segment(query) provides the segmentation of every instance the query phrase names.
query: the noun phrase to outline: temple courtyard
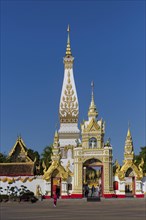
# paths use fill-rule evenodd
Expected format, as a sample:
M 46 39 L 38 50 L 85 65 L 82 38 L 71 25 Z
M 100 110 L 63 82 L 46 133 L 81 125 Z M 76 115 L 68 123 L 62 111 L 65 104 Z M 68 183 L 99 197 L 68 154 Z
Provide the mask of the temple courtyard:
M 53 207 L 53 199 L 47 200 L 39 201 L 35 203 L 25 202 L 11 202 L 3 203 L 5 202 L 0 203 L 0 220 L 25 220 L 23 219 L 31 220 L 48 220 L 46 219 L 53 220 L 100 220 L 100 219 L 104 220 L 108 219 L 109 220 L 146 220 L 146 200 L 144 199 L 128 198 L 130 199 L 103 199 L 99 202 L 88 202 L 84 199 L 74 199 L 63 200 L 59 199 L 57 204 L 57 208 Z

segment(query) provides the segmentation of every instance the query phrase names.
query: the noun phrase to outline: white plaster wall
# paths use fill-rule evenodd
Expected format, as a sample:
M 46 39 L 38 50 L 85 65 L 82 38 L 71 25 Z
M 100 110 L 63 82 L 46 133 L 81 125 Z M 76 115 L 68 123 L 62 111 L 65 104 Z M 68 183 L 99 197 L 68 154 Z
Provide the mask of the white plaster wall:
M 74 139 L 59 139 L 60 147 L 65 147 L 63 146 L 71 145 L 76 146 L 77 145 L 75 137 Z
M 30 182 L 27 179 L 27 181 L 23 183 L 23 182 L 19 180 L 14 182 L 15 183 L 9 184 L 7 183 L 9 182 L 4 182 L 0 181 L 0 187 L 2 187 L 3 188 L 3 193 L 1 194 L 6 194 L 6 191 L 4 189 L 8 188 L 7 187 L 7 186 L 11 187 L 13 186 L 17 186 L 18 188 L 22 187 L 20 186 L 23 185 L 27 187 L 27 189 L 35 193 L 33 194 L 36 194 L 36 189 L 37 185 L 39 185 L 41 190 L 41 192 L 44 196 L 45 192 L 45 182 L 42 178 L 42 176 L 36 176 L 36 179 L 35 179 Z M 22 178 L 25 178 L 26 176 L 23 177 L 22 175 Z M 33 176 L 29 177 L 32 178 L 32 177 Z M 10 178 L 12 177 L 7 177 Z
M 51 181 L 48 181 L 48 182 L 44 180 L 44 195 L 51 196 Z
M 74 169 L 74 159 L 70 158 L 65 158 L 67 159 L 61 159 L 61 164 L 66 170 L 66 167 L 69 160 L 70 162 L 70 167 L 69 168 L 72 173 Z
M 146 195 L 146 177 L 143 177 L 142 182 L 142 190 Z
M 119 176 L 113 176 L 113 181 L 117 181 L 118 183 L 118 190 L 115 190 L 115 193 L 119 195 L 121 195 L 125 194 L 125 181 L 120 181 L 118 177 Z
M 143 177 L 142 181 L 136 181 L 136 192 L 137 190 L 139 194 L 140 193 L 139 191 L 141 190 L 142 191 L 141 194 L 142 193 L 146 194 L 146 177 Z M 118 181 L 119 183 L 119 190 L 116 190 L 116 194 L 123 194 L 123 193 L 119 191 L 121 190 L 125 190 L 125 182 L 124 181 L 120 181 L 117 176 L 113 176 L 113 181 Z
M 80 131 L 78 128 L 78 124 L 76 123 L 61 123 L 60 126 L 59 133 L 79 133 Z

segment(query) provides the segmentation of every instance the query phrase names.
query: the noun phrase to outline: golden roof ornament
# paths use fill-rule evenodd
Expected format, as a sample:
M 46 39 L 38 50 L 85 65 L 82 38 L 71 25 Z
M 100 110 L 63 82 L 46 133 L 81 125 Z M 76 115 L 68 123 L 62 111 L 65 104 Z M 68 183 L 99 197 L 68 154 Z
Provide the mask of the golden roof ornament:
M 57 131 L 58 130 L 55 131 L 54 140 L 53 147 L 56 148 L 60 147 L 59 146 L 59 135 Z
M 130 123 L 128 121 L 128 126 L 127 137 L 131 137 L 132 139 L 131 135 L 130 128 Z
M 67 43 L 66 52 L 66 56 L 71 55 L 73 55 L 71 53 L 70 40 L 70 26 L 68 24 L 67 33 L 68 31 Z
M 91 99 L 91 103 L 89 108 L 88 115 L 90 117 L 97 117 L 98 115 L 98 114 L 94 100 L 94 83 L 92 80 L 91 84 L 92 90 Z
M 129 128 L 128 127 L 127 137 L 131 137 L 131 133 Z
M 127 160 L 133 160 L 134 154 L 133 143 L 131 134 L 129 126 L 128 125 L 128 129 L 125 143 L 125 144 L 124 159 Z
M 64 62 L 64 77 L 61 95 L 60 101 L 59 114 L 60 119 L 60 123 L 77 123 L 78 121 L 79 108 L 78 104 L 78 100 L 75 83 L 74 81 L 73 70 L 73 64 L 74 58 L 71 54 L 70 42 L 70 38 L 69 34 L 70 32 L 70 28 L 69 25 L 67 30 L 68 32 L 67 47 L 66 52 L 66 56 L 63 58 Z

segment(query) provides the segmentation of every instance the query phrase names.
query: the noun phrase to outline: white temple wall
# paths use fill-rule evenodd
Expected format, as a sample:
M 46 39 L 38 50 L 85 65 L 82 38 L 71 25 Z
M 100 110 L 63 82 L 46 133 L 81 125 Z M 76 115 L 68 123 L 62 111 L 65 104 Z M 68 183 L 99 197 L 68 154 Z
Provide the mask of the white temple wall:
M 135 193 L 138 194 L 142 194 L 142 193 L 146 194 L 146 177 L 143 177 L 142 181 L 140 181 L 136 180 L 135 185 L 136 189 L 135 187 Z M 113 181 L 117 181 L 118 183 L 118 190 L 114 190 L 116 194 L 123 194 L 123 191 L 125 191 L 125 181 L 120 181 L 118 177 L 116 176 L 114 176 L 113 179 Z
M 32 191 L 32 193 L 33 191 L 35 195 L 36 193 L 36 189 L 38 184 L 40 187 L 41 194 L 43 194 L 44 196 L 45 192 L 45 183 L 43 179 L 42 180 L 42 176 L 36 176 L 35 179 L 34 178 L 31 182 L 28 180 L 25 182 L 20 181 L 22 180 L 18 180 L 11 184 L 7 184 L 9 183 L 7 182 L 0 181 L 0 187 L 4 188 L 1 190 L 3 190 L 2 194 L 6 194 L 6 190 L 4 189 L 7 189 L 7 186 L 12 187 L 17 186 L 19 190 L 20 187 L 21 189 L 21 185 L 26 186 L 28 190 Z M 23 177 L 23 176 L 20 178 L 25 178 L 26 176 Z M 14 179 L 19 177 L 13 177 Z M 32 177 L 31 175 L 30 180 Z M 11 178 L 10 176 L 9 178 Z
M 49 196 L 51 196 L 51 181 L 47 181 L 43 180 L 44 182 L 44 195 Z
M 125 181 L 120 181 L 118 177 L 119 176 L 113 176 L 113 181 L 117 181 L 118 183 L 118 190 L 114 190 L 115 194 L 118 195 L 125 195 Z
M 142 187 L 142 181 L 136 181 L 136 187 L 135 192 L 139 194 L 141 194 L 143 192 Z
M 143 176 L 142 183 L 142 190 L 145 195 L 146 193 L 146 175 L 144 178 Z
M 36 176 L 31 182 L 28 180 L 25 182 L 20 181 L 22 180 L 15 181 L 14 183 L 10 184 L 7 182 L 0 181 L 0 187 L 4 188 L 3 189 L 3 192 L 0 194 L 6 194 L 6 192 L 7 186 L 12 187 L 12 186 L 16 186 L 19 188 L 23 185 L 27 187 L 27 189 L 35 193 L 36 195 L 36 189 L 38 185 L 40 186 L 40 190 L 42 195 L 46 195 L 51 196 L 51 181 L 48 181 L 48 182 L 42 179 L 42 176 Z M 68 181 L 62 181 L 61 192 L 62 195 L 66 195 L 70 194 L 71 195 L 74 189 L 74 177 L 69 177 Z M 142 193 L 146 194 L 146 177 L 145 177 L 141 180 L 143 181 L 136 181 L 136 195 L 137 193 L 140 194 Z M 114 190 L 115 194 L 120 195 L 124 195 L 125 193 L 125 181 L 120 181 L 117 176 L 115 177 L 114 175 L 113 180 L 118 182 L 118 190 Z M 72 184 L 72 189 L 70 190 L 68 190 L 68 184 Z M 19 177 L 14 177 L 14 179 L 17 178 Z M 12 177 L 8 177 L 6 178 L 10 178 Z M 33 177 L 29 177 L 30 179 Z M 21 177 L 24 178 L 26 177 Z

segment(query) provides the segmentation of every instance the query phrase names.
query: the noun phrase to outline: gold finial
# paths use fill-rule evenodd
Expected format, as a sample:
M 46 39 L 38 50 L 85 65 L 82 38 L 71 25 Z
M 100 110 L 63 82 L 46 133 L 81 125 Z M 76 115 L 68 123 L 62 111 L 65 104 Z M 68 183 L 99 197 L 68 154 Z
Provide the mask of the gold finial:
M 125 145 L 124 150 L 125 148 L 124 153 L 124 160 L 126 161 L 131 160 L 129 161 L 133 160 L 134 154 L 134 150 L 132 138 L 129 126 L 129 122 L 128 124 L 128 129 L 126 138 L 125 143 Z
M 127 137 L 130 137 L 131 136 L 130 127 L 130 122 L 128 122 L 128 126 Z
M 18 136 L 17 134 L 17 140 L 21 140 L 21 132 Z
M 94 81 L 91 82 L 92 94 L 92 102 L 94 105 Z
M 66 55 L 71 55 L 71 51 L 70 42 L 70 28 L 69 24 L 67 30 L 68 34 L 67 43 L 66 51 Z
M 97 112 L 95 103 L 94 102 L 94 83 L 92 80 L 91 85 L 92 91 L 91 98 L 91 102 L 88 113 L 89 118 L 90 116 L 97 117 L 98 116 L 98 112 Z
M 54 141 L 57 140 L 58 142 L 59 138 L 58 131 L 57 132 L 58 124 L 57 122 L 55 125 L 55 130 Z
M 54 143 L 53 144 L 54 148 L 57 148 L 59 145 L 59 135 L 56 129 L 54 137 Z

